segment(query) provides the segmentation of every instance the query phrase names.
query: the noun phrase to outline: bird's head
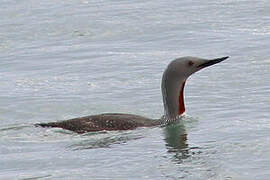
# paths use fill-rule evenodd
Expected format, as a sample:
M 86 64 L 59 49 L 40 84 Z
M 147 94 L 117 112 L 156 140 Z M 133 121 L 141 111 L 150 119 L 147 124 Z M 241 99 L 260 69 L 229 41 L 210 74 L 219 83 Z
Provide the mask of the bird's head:
M 172 76 L 172 77 L 175 76 L 175 78 L 186 79 L 191 75 L 196 72 L 204 68 L 215 64 L 223 61 L 230 57 L 225 57 L 213 59 L 206 59 L 188 56 L 186 57 L 184 57 L 178 58 L 174 60 L 168 65 L 167 69 Z
M 189 76 L 198 71 L 204 68 L 218 63 L 223 61 L 229 57 L 224 57 L 213 59 L 206 59 L 194 57 L 182 57 L 174 60 L 169 64 L 165 71 L 163 75 L 162 82 L 162 90 L 163 98 L 165 113 L 166 118 L 170 119 L 174 119 L 185 112 L 184 100 L 184 96 L 183 93 L 186 80 Z

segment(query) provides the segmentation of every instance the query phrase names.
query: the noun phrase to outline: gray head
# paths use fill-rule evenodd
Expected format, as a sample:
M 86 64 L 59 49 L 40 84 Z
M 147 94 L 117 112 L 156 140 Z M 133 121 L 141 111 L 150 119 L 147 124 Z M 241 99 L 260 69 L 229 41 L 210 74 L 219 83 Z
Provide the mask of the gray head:
M 166 119 L 175 119 L 180 115 L 184 113 L 185 111 L 183 92 L 186 79 L 191 75 L 196 72 L 204 68 L 220 62 L 228 58 L 229 57 L 225 57 L 213 59 L 205 59 L 194 57 L 182 57 L 174 60 L 169 64 L 164 72 L 162 80 L 162 89 L 164 108 Z

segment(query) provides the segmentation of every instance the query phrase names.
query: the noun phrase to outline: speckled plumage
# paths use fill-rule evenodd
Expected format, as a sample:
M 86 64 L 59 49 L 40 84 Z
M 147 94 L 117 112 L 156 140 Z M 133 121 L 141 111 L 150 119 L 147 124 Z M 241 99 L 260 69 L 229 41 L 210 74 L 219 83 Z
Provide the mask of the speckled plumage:
M 78 118 L 56 122 L 44 123 L 37 124 L 38 126 L 45 127 L 57 127 L 73 131 L 79 133 L 91 132 L 98 131 L 106 130 L 110 131 L 115 130 L 125 130 L 134 129 L 138 127 L 146 127 L 155 126 L 161 124 L 160 120 L 156 120 L 147 118 L 141 116 L 129 114 L 113 113 L 105 113 L 107 114 L 103 114 L 87 116 Z

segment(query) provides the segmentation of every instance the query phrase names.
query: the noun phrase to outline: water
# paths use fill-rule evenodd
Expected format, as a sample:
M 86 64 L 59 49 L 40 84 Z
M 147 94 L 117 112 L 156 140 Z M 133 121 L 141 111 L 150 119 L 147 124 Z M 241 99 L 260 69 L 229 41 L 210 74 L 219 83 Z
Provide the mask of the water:
M 172 1 L 151 1 L 57 0 L 23 1 L 3 0 L 0 7 L 0 175 L 0 179 L 150 179 L 160 180 L 177 179 L 203 180 L 207 179 L 268 180 L 270 173 L 270 114 L 270 54 L 270 3 L 266 0 L 255 1 L 248 0 Z M 175 58 L 187 55 L 212 58 L 230 55 L 230 59 L 219 64 L 196 73 L 186 82 L 185 95 L 187 114 L 179 124 L 170 127 L 142 128 L 131 131 L 90 133 L 81 135 L 60 129 L 43 129 L 32 126 L 38 122 L 48 122 L 104 112 L 120 112 L 138 114 L 158 119 L 163 112 L 160 84 L 162 73 L 168 63 Z

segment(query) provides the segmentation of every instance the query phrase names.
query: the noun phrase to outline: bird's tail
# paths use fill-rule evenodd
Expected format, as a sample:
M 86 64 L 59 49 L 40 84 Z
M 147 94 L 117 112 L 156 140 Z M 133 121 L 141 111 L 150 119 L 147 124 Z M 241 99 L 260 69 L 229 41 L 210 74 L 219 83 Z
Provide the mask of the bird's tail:
M 34 125 L 37 127 L 57 127 L 56 123 L 55 122 L 51 122 L 49 123 L 38 123 Z

